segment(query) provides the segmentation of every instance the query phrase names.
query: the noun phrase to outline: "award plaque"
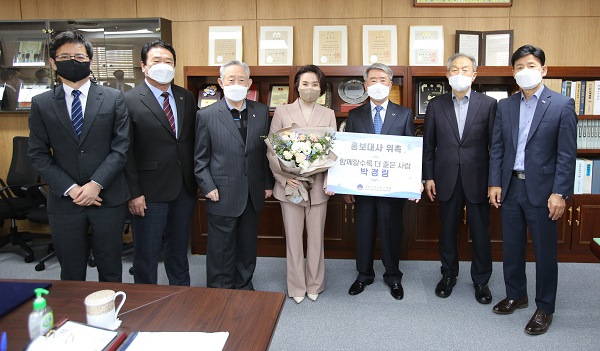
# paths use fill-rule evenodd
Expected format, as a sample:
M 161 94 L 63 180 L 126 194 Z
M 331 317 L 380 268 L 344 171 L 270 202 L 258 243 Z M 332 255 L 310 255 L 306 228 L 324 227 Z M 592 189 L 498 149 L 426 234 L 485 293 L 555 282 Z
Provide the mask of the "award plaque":
M 330 108 L 331 108 L 332 96 L 333 91 L 333 87 L 331 82 L 327 82 L 325 91 L 326 90 L 324 94 L 319 97 L 319 99 L 315 102 L 325 107 Z
M 198 108 L 202 108 L 210 105 L 220 100 L 222 96 L 222 92 L 218 84 L 206 84 L 201 87 L 199 92 L 198 99 Z
M 274 110 L 277 107 L 288 103 L 289 93 L 289 87 L 281 85 L 272 85 L 270 92 L 269 103 L 268 105 L 270 110 Z
M 417 89 L 416 99 L 417 113 L 419 118 L 423 118 L 426 112 L 429 101 L 436 97 L 445 93 L 446 92 L 444 82 L 440 81 L 422 81 L 417 83 Z
M 341 82 L 338 87 L 338 93 L 341 99 L 345 102 L 349 104 L 360 104 L 366 100 L 368 96 L 367 92 L 365 89 L 362 81 L 357 79 L 348 79 Z

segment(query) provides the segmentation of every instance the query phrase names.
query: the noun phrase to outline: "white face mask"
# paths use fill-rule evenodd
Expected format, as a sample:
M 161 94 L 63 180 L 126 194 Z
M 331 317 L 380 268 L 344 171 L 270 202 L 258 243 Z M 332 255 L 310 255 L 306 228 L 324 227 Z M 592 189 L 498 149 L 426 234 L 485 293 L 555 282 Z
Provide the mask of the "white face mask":
M 460 74 L 459 74 L 448 77 L 449 83 L 452 89 L 459 92 L 463 92 L 467 90 L 471 85 L 472 81 L 472 77 L 467 76 Z
M 299 93 L 300 99 L 307 103 L 313 103 L 319 99 L 320 95 L 320 89 L 318 90 L 310 88 L 300 88 L 302 89 L 298 89 Z
M 376 83 L 376 84 L 369 86 L 368 86 L 367 90 L 368 96 L 377 101 L 385 100 L 388 96 L 390 91 L 390 87 L 382 84 L 383 83 Z
M 223 86 L 223 90 L 225 97 L 234 102 L 237 102 L 242 100 L 246 98 L 248 89 L 247 87 L 236 84 L 234 85 Z
M 524 68 L 524 69 L 515 74 L 515 79 L 517 83 L 523 90 L 527 90 L 535 88 L 542 80 L 542 74 L 540 70 L 534 69 Z
M 158 63 L 150 67 L 147 72 L 147 76 L 160 84 L 166 84 L 170 83 L 173 79 L 175 74 L 174 67 L 168 64 L 162 63 Z

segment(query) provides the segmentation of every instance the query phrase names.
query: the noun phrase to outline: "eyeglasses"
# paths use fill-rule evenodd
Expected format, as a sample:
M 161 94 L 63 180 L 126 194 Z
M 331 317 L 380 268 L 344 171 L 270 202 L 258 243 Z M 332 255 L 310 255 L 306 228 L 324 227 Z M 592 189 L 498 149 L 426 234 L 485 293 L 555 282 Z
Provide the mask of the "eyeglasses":
M 69 55 L 71 54 L 61 54 L 55 57 L 56 62 L 57 61 L 66 61 L 72 59 L 74 59 L 79 62 L 84 62 L 89 61 L 88 56 L 83 54 Z

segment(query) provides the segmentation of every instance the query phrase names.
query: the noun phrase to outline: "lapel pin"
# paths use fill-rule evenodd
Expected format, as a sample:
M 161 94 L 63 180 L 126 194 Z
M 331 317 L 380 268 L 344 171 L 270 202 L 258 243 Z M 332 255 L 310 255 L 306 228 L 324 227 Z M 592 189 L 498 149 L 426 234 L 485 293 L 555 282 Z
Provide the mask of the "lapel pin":
M 395 116 L 395 113 L 392 113 L 392 116 Z
M 254 115 L 256 114 L 251 115 L 253 116 L 253 118 L 257 117 Z
M 544 100 L 540 101 L 545 104 L 547 102 Z
M 180 100 L 183 100 L 183 97 L 179 97 Z

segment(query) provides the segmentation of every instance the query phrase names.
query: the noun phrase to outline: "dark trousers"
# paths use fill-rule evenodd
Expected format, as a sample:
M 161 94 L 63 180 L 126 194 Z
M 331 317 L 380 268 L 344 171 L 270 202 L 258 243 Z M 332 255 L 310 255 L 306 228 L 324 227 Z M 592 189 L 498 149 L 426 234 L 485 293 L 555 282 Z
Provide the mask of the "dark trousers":
M 86 281 L 87 264 L 90 251 L 90 243 L 99 274 L 99 281 L 106 282 L 122 282 L 122 263 L 121 259 L 123 244 L 122 238 L 127 208 L 125 203 L 119 206 L 106 208 L 93 206 L 87 207 L 81 212 L 73 214 L 48 214 L 54 247 L 59 262 L 61 266 L 61 280 Z M 91 238 L 88 237 L 88 230 L 90 226 L 93 232 Z
M 515 300 L 527 296 L 526 265 L 526 254 L 527 228 L 529 228 L 536 260 L 536 304 L 538 308 L 547 313 L 554 313 L 557 288 L 558 273 L 557 256 L 557 223 L 549 218 L 549 210 L 546 206 L 540 207 L 533 206 L 529 200 L 526 189 L 526 181 L 513 177 L 511 181 L 502 203 L 503 249 L 503 264 L 507 298 Z
M 472 281 L 476 284 L 487 284 L 492 274 L 492 263 L 490 241 L 488 230 L 490 219 L 489 215 L 490 211 L 490 206 L 488 202 L 480 203 L 473 203 L 468 200 L 465 195 L 460 172 L 453 193 L 448 201 L 440 201 L 439 210 L 441 226 L 439 242 L 439 250 L 441 261 L 441 274 L 446 275 L 457 276 L 459 272 L 458 245 L 457 244 L 457 231 L 463 206 L 466 205 L 467 213 L 467 222 L 469 226 L 469 233 L 472 240 L 472 254 L 471 275 Z
M 355 196 L 355 215 L 357 241 L 356 258 L 356 267 L 359 274 L 357 280 L 364 282 L 372 282 L 375 276 L 373 268 L 376 228 L 378 229 L 380 242 L 380 250 L 385 269 L 384 278 L 385 283 L 389 285 L 400 283 L 403 275 L 399 268 L 399 258 L 403 232 L 403 210 L 406 199 L 362 196 Z
M 158 263 L 161 250 L 164 246 L 164 257 L 165 269 L 170 285 L 190 286 L 190 280 L 188 258 L 188 251 L 192 216 L 196 200 L 195 196 L 189 193 L 183 185 L 179 194 L 173 201 L 157 203 L 146 203 L 145 217 L 133 216 L 132 222 L 134 245 L 133 263 L 134 269 L 134 283 L 157 284 Z
M 244 212 L 238 217 L 230 217 L 208 214 L 208 234 L 206 259 L 207 273 L 207 287 L 253 290 L 252 278 L 256 265 L 259 213 L 253 207 L 252 200 L 248 197 Z

